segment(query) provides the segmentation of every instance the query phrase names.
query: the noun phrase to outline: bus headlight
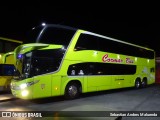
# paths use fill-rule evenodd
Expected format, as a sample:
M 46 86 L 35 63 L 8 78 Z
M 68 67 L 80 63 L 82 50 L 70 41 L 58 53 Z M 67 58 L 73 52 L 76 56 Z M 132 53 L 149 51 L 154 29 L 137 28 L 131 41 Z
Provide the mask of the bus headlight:
M 39 82 L 39 80 L 34 80 L 36 81 L 26 82 L 28 83 L 22 83 L 20 86 L 19 84 L 19 89 L 23 90 L 24 89 Z
M 30 93 L 26 90 L 25 90 L 21 92 L 21 94 L 24 98 L 25 97 Z
M 20 89 L 25 89 L 27 86 L 27 84 L 25 83 L 20 85 Z

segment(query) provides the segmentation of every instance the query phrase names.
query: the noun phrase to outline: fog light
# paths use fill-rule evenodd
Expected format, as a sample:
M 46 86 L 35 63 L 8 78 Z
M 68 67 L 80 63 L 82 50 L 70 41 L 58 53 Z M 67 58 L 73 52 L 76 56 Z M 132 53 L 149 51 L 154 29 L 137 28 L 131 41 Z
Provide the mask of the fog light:
M 29 92 L 26 90 L 25 90 L 21 92 L 21 94 L 24 98 L 25 97 L 27 96 Z

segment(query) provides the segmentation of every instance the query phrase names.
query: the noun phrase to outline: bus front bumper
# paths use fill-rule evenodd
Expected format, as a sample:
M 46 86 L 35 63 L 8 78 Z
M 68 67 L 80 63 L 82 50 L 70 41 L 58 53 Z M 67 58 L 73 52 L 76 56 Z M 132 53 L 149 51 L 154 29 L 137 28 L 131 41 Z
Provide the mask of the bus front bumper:
M 16 97 L 18 98 L 25 99 L 32 99 L 32 97 L 29 90 L 26 89 L 22 90 L 15 90 L 11 89 L 12 94 Z

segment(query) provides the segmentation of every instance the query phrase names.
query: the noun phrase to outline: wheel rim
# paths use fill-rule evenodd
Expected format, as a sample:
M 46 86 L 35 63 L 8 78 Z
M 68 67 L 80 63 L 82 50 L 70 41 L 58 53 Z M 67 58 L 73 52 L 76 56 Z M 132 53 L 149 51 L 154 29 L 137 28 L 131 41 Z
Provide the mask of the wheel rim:
M 78 91 L 76 86 L 73 86 L 73 85 L 69 87 L 68 92 L 69 96 L 72 98 L 76 96 Z
M 136 81 L 136 88 L 139 88 L 140 86 L 140 82 L 138 81 Z
M 147 81 L 143 81 L 142 83 L 142 87 L 145 87 L 147 83 L 145 82 Z

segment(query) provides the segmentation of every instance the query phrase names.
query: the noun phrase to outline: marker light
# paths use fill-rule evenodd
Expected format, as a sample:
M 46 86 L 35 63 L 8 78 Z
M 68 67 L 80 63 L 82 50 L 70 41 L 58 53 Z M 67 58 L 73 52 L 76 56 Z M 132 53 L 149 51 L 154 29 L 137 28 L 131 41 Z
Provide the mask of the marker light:
M 42 26 L 45 26 L 46 24 L 47 23 L 42 23 Z
M 120 55 L 117 55 L 117 58 L 120 59 Z
M 58 87 L 55 87 L 55 90 L 58 90 Z
M 24 56 L 22 54 L 18 54 L 18 59 L 20 59 Z
M 98 52 L 96 51 L 94 51 L 93 56 L 97 56 Z
M 135 62 L 137 62 L 137 57 L 135 57 Z
M 30 93 L 26 90 L 25 90 L 21 92 L 21 94 L 24 98 L 25 97 Z

